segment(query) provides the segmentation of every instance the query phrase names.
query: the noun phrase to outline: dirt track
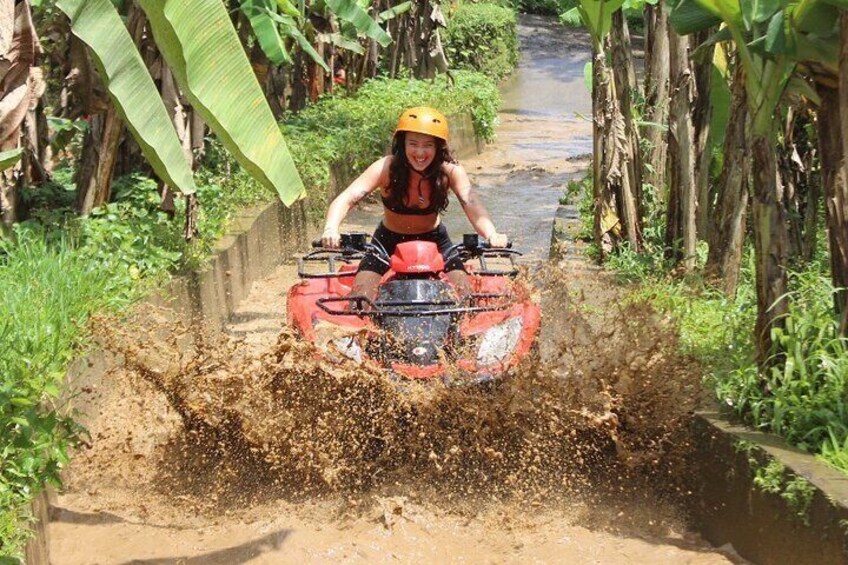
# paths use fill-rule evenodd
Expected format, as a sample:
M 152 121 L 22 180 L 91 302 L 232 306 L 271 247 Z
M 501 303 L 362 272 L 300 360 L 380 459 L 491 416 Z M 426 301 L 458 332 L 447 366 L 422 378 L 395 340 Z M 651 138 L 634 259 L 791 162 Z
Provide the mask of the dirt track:
M 621 290 L 585 262 L 566 267 L 550 267 L 535 277 L 544 304 L 545 363 L 529 369 L 524 380 L 491 394 L 401 393 L 367 370 L 315 362 L 303 345 L 281 334 L 285 290 L 294 279 L 293 267 L 285 265 L 255 287 L 228 329 L 229 337 L 211 336 L 205 343 L 175 327 L 165 327 L 153 338 L 124 329 L 111 332 L 115 345 L 144 370 L 116 372 L 105 402 L 107 409 L 92 423 L 92 447 L 76 456 L 50 532 L 53 563 L 164 563 L 433 562 L 723 563 L 733 558 L 701 543 L 685 526 L 685 437 L 678 434 L 698 389 L 689 361 L 673 357 L 673 340 L 662 319 L 620 304 Z M 585 153 L 590 127 L 573 113 L 588 113 L 582 74 L 588 42 L 579 34 L 529 18 L 521 28 L 526 54 L 519 72 L 504 88 L 505 102 L 497 144 L 466 164 L 498 224 L 537 262 L 543 258 L 557 201 L 569 176 L 585 168 L 585 161 L 563 159 Z M 352 216 L 350 227 L 371 228 L 379 211 L 369 206 Z M 466 230 L 454 205 L 445 220 L 454 235 Z M 381 434 L 381 450 L 368 452 L 375 430 Z M 180 411 L 194 426 L 187 433 Z

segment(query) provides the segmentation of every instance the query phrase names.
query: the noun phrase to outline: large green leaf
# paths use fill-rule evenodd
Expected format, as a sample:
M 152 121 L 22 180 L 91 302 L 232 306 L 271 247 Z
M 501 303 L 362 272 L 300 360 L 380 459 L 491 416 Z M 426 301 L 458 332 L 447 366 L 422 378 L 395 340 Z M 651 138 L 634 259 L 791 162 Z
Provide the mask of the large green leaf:
M 341 48 L 360 55 L 365 53 L 365 50 L 357 40 L 347 38 L 338 32 L 326 34 L 327 33 L 318 34 L 317 39 L 322 42 L 331 44 Z
M 3 171 L 11 167 L 17 163 L 20 159 L 24 150 L 21 147 L 11 150 L 0 152 L 0 171 Z
M 315 62 L 326 71 L 330 72 L 329 66 L 326 63 L 323 58 L 314 48 L 311 43 L 303 34 L 300 30 L 295 20 L 289 16 L 281 14 L 269 13 L 271 18 L 282 25 L 287 35 L 295 39 L 303 51 Z
M 612 15 L 615 11 L 622 7 L 624 0 L 579 0 L 579 6 L 581 15 L 588 30 L 599 40 L 606 36 L 611 29 Z
M 412 6 L 411 0 L 408 0 L 379 13 L 378 17 L 378 21 L 382 23 L 399 16 L 409 11 Z
M 220 0 L 139 0 L 148 17 L 157 44 L 193 106 L 245 168 L 266 186 L 277 191 L 282 201 L 288 205 L 305 195 L 305 190 L 279 128 L 264 97 L 224 5 Z
M 745 22 L 749 26 L 754 23 L 763 23 L 770 20 L 778 11 L 782 9 L 783 0 L 742 0 L 740 4 Z
M 820 37 L 828 37 L 837 33 L 839 25 L 839 9 L 821 0 L 802 0 L 790 4 L 787 8 L 796 30 L 805 33 L 812 33 Z
M 327 4 L 333 12 L 338 18 L 354 25 L 358 33 L 366 35 L 384 47 L 390 44 L 392 39 L 364 9 L 357 4 L 355 0 L 327 0 Z
M 250 22 L 252 28 L 261 48 L 270 61 L 276 65 L 291 64 L 292 60 L 286 49 L 276 24 L 270 14 L 275 12 L 276 4 L 269 0 L 242 0 L 241 9 Z
M 72 23 L 72 33 L 87 45 L 101 71 L 101 75 L 114 103 L 157 175 L 169 184 L 185 194 L 194 193 L 196 189 L 190 168 L 173 125 L 162 102 L 160 95 L 135 46 L 120 16 L 110 0 L 59 0 L 56 5 L 68 15 Z
M 770 54 L 786 54 L 788 50 L 786 38 L 785 23 L 785 12 L 782 9 L 772 16 L 768 26 L 765 38 L 765 49 Z
M 709 9 L 697 0 L 682 0 L 672 11 L 669 16 L 669 22 L 676 32 L 681 35 L 686 35 L 713 27 L 723 22 L 717 11 Z

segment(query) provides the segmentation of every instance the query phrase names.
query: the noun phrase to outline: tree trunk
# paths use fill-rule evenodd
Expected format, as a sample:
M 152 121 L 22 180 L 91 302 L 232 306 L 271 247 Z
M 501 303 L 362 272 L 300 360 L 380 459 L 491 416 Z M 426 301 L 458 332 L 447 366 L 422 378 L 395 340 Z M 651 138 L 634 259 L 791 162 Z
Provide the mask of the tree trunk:
M 292 72 L 292 81 L 291 85 L 292 91 L 289 101 L 289 109 L 295 113 L 305 108 L 307 100 L 307 87 L 305 74 L 306 58 L 302 51 L 297 51 L 293 57 L 294 61 Z
M 695 103 L 692 113 L 694 131 L 695 153 L 695 174 L 698 206 L 696 219 L 698 236 L 702 239 L 708 240 L 707 232 L 712 211 L 711 206 L 710 174 L 711 155 L 709 142 L 712 111 L 710 92 L 712 80 L 714 44 L 694 62 L 695 90 Z M 695 34 L 694 45 L 702 45 L 717 29 L 711 28 Z
M 819 89 L 821 104 L 818 117 L 819 131 L 820 156 L 825 197 L 825 214 L 829 240 L 832 285 L 839 290 L 848 287 L 848 173 L 844 150 L 845 136 L 841 125 L 844 121 L 845 101 L 840 99 L 843 94 L 836 89 L 824 87 Z M 841 290 L 834 295 L 835 312 L 843 318 L 848 307 L 848 292 Z
M 669 221 L 666 229 L 666 244 L 673 249 L 677 248 L 674 258 L 682 263 L 685 271 L 694 270 L 696 258 L 696 214 L 697 194 L 694 175 L 694 134 L 690 110 L 692 102 L 694 83 L 688 60 L 689 39 L 669 29 L 671 92 L 669 127 L 670 180 L 669 185 L 668 217 Z
M 788 108 L 783 137 L 783 145 L 778 158 L 779 168 L 784 190 L 786 208 L 788 212 L 788 230 L 789 252 L 791 260 L 804 263 L 812 260 L 815 249 L 818 221 L 819 187 L 813 176 L 815 150 L 807 133 L 810 122 L 808 109 L 803 104 Z
M 840 114 L 842 133 L 843 176 L 848 184 L 848 11 L 843 11 L 841 17 L 841 42 L 839 75 L 839 88 Z M 843 290 L 836 298 L 838 302 L 837 311 L 841 311 L 841 332 L 843 336 L 848 336 L 848 290 Z M 841 288 L 848 289 L 848 272 L 843 271 L 841 278 Z M 848 188 L 843 183 L 843 213 L 848 202 Z M 843 237 L 848 231 L 848 226 L 844 223 L 848 216 L 847 212 L 843 216 L 842 233 Z M 848 253 L 848 247 L 843 247 L 843 252 Z
M 622 175 L 626 175 L 626 181 L 621 184 L 622 191 L 619 200 L 627 238 L 635 252 L 641 251 L 641 212 L 639 203 L 642 203 L 641 190 L 642 185 L 638 130 L 633 112 L 632 94 L 635 90 L 635 74 L 633 67 L 630 37 L 623 11 L 619 9 L 613 15 L 612 31 L 610 35 L 615 91 L 619 100 L 617 108 L 623 121 L 624 130 L 621 139 L 622 143 L 621 154 L 623 168 Z
M 717 214 L 710 233 L 707 272 L 720 280 L 722 289 L 727 296 L 734 296 L 738 285 L 746 222 L 746 212 L 748 197 L 748 178 L 750 174 L 750 159 L 748 143 L 746 134 L 747 104 L 742 64 L 738 64 L 733 77 L 730 116 L 723 147 L 724 165 L 719 181 L 716 208 Z
M 753 232 L 756 258 L 757 316 L 755 331 L 758 362 L 762 368 L 769 364 L 770 355 L 774 354 L 771 330 L 784 326 L 787 307 L 786 293 L 787 289 L 787 236 L 782 191 L 778 175 L 775 142 L 767 135 L 755 135 L 752 144 L 754 192 L 753 197 Z
M 606 63 L 606 55 L 603 43 L 593 40 L 593 72 L 592 95 L 593 117 L 593 194 L 594 220 L 593 229 L 594 241 L 599 253 L 599 260 L 603 261 L 606 254 L 612 247 L 613 237 L 617 238 L 620 231 L 620 223 L 616 213 L 617 206 L 610 188 L 608 171 L 610 148 L 607 143 L 612 125 L 607 115 L 610 105 L 609 94 L 611 78 Z
M 660 200 L 664 200 L 665 191 L 666 157 L 668 149 L 665 127 L 667 122 L 668 110 L 669 58 L 668 17 L 668 6 L 663 2 L 659 2 L 655 5 L 646 4 L 646 70 L 644 82 L 645 86 L 645 120 L 648 124 L 642 127 L 641 135 L 647 147 L 642 161 L 644 169 L 643 179 L 645 183 L 653 186 Z
M 123 128 L 123 124 L 114 106 L 110 104 L 109 108 L 103 113 L 92 117 L 89 129 L 86 135 L 82 155 L 77 173 L 77 206 L 80 214 L 87 215 L 96 207 L 101 206 L 109 201 L 111 194 L 111 184 L 113 172 L 118 153 L 118 145 Z

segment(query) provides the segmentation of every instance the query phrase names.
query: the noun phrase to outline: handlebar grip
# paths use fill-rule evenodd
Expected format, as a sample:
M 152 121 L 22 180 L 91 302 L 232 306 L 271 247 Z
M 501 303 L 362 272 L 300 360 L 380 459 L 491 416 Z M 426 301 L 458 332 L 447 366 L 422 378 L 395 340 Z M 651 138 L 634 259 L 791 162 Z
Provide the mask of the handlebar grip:
M 487 240 L 481 243 L 481 248 L 486 249 L 498 249 L 491 246 L 490 242 Z M 513 241 L 508 241 L 505 247 L 503 248 L 507 249 L 511 249 L 513 245 Z
M 317 240 L 312 240 L 311 245 L 311 247 L 316 248 L 322 248 L 323 246 L 322 239 L 315 239 Z

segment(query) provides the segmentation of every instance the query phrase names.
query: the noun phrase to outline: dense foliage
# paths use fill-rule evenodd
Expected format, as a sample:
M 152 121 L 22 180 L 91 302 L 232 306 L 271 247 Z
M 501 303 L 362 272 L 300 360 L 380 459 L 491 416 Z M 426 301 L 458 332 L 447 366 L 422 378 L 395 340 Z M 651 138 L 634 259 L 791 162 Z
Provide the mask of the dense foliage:
M 666 258 L 660 229 L 647 228 L 645 252 L 636 254 L 625 245 L 609 256 L 607 266 L 626 281 L 637 285 L 631 297 L 672 315 L 677 322 L 684 353 L 693 355 L 703 364 L 707 384 L 714 390 L 722 408 L 740 420 L 760 430 L 779 434 L 795 445 L 815 454 L 842 471 L 848 474 L 848 407 L 845 400 L 848 389 L 848 339 L 839 336 L 839 323 L 832 308 L 834 290 L 828 277 L 826 265 L 815 260 L 790 275 L 790 292 L 793 298 L 783 328 L 775 329 L 773 338 L 780 347 L 767 372 L 760 371 L 755 359 L 755 345 L 752 338 L 757 306 L 752 249 L 747 249 L 736 295 L 730 298 L 697 273 L 684 278 L 675 277 L 674 263 Z M 591 232 L 591 209 L 583 209 L 584 232 Z M 697 264 L 699 269 L 705 265 L 705 255 L 701 252 Z
M 452 16 L 444 33 L 444 48 L 452 68 L 479 71 L 497 80 L 511 73 L 517 64 L 519 55 L 516 18 L 514 10 L 487 3 L 460 3 Z
M 61 409 L 60 392 L 67 364 L 78 351 L 78 345 L 83 338 L 85 322 L 92 312 L 107 310 L 125 305 L 133 294 L 129 272 L 116 270 L 108 253 L 95 257 L 92 248 L 82 248 L 63 237 L 48 237 L 38 226 L 19 226 L 14 240 L 0 240 L 0 284 L 4 290 L 4 298 L 0 305 L 0 545 L 0 556 L 21 546 L 25 532 L 15 526 L 27 514 L 26 504 L 43 483 L 57 484 L 62 466 L 68 461 L 68 450 L 75 445 L 83 431 Z

